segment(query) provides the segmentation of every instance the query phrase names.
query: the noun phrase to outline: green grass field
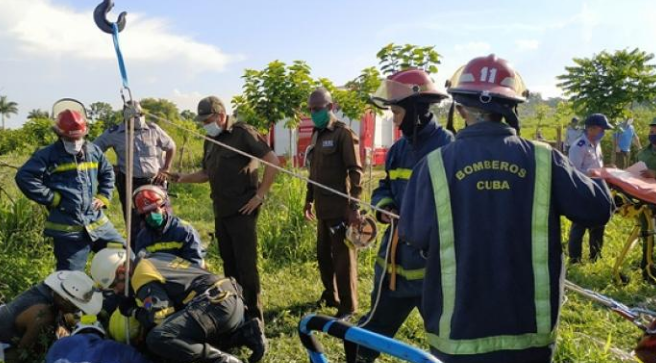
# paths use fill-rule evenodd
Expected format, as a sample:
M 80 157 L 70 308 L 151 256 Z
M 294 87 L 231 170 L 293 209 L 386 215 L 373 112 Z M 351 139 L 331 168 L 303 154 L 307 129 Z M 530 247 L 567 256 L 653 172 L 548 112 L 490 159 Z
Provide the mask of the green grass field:
M 261 272 L 266 321 L 266 333 L 270 340 L 270 351 L 263 362 L 308 362 L 297 335 L 297 325 L 302 316 L 314 311 L 313 303 L 319 298 L 322 289 L 315 260 L 314 225 L 303 220 L 302 215 L 305 186 L 301 181 L 280 174 L 260 215 L 258 230 L 259 236 L 259 264 Z M 46 209 L 30 202 L 20 195 L 13 181 L 15 170 L 0 166 L 0 285 L 0 301 L 8 301 L 49 274 L 55 265 L 50 242 L 41 236 Z M 572 293 L 568 293 L 562 309 L 556 358 L 556 362 L 618 362 L 629 359 L 628 355 L 640 336 L 639 330 L 615 314 Z M 587 263 L 571 268 L 567 273 L 568 279 L 580 285 L 601 292 L 632 306 L 637 305 L 656 309 L 656 304 L 652 299 L 656 294 L 655 288 L 642 282 L 638 267 L 640 254 L 638 247 L 631 253 L 624 272 L 632 279 L 627 286 L 617 286 L 612 283 L 611 272 L 613 264 L 633 223 L 615 216 L 606 230 L 606 240 L 602 259 L 594 264 Z M 173 185 L 171 189 L 173 207 L 177 214 L 191 223 L 199 230 L 204 242 L 208 244 L 210 268 L 217 273 L 221 273 L 221 262 L 217 255 L 216 242 L 209 239 L 213 228 L 213 217 L 208 185 Z M 360 313 L 364 314 L 369 306 L 369 294 L 371 290 L 375 249 L 362 251 L 359 257 L 359 296 L 361 303 Z M 396 338 L 426 349 L 422 321 L 415 311 Z M 342 343 L 330 337 L 321 336 L 330 361 L 344 361 Z M 118 229 L 124 229 L 117 199 L 107 213 Z M 9 156 L 0 158 L 5 164 L 20 165 L 26 158 Z M 569 223 L 564 220 L 562 236 L 566 240 Z M 335 310 L 327 308 L 317 312 L 331 315 Z M 379 178 L 383 173 L 375 170 L 373 178 Z M 380 362 L 397 361 L 384 356 Z M 372 186 L 376 186 L 376 180 L 371 180 Z

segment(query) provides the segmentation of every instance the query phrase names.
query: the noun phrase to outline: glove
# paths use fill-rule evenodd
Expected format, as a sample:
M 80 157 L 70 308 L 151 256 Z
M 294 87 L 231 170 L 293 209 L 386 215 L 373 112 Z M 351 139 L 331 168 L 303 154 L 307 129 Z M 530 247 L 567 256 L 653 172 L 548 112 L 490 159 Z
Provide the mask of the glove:
M 138 308 L 135 300 L 131 297 L 124 297 L 119 303 L 119 308 L 118 306 L 120 313 L 124 316 L 129 317 L 133 316 L 134 312 Z

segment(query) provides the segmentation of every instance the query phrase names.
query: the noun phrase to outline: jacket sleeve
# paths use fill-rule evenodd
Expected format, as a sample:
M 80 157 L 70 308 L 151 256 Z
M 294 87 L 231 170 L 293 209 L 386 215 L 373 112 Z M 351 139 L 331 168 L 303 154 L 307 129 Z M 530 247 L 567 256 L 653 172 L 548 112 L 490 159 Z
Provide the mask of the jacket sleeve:
M 584 157 L 584 153 L 580 145 L 579 147 L 578 143 L 571 146 L 568 157 L 571 163 L 577 170 L 582 170 L 583 168 Z
M 360 160 L 359 149 L 359 140 L 356 134 L 351 129 L 344 129 L 347 131 L 342 138 L 342 159 L 347 172 L 347 174 L 350 184 L 350 190 L 349 195 L 355 198 L 360 198 L 362 190 L 361 180 L 363 167 Z
M 306 203 L 310 203 L 314 202 L 314 191 L 313 186 L 311 183 L 307 183 L 306 190 L 306 197 L 305 199 Z
M 572 221 L 587 227 L 601 226 L 608 222 L 614 210 L 614 203 L 607 185 L 603 180 L 590 178 L 575 168 L 568 159 L 558 152 L 552 150 L 552 162 L 553 168 L 552 187 L 553 193 L 552 200 L 560 215 L 564 215 Z
M 115 181 L 115 177 L 112 165 L 108 161 L 104 154 L 99 154 L 98 167 L 98 189 L 96 197 L 102 200 L 108 207 L 113 196 L 112 195 Z
M 372 204 L 380 208 L 397 208 L 396 204 L 393 198 L 391 187 L 391 181 L 389 175 L 389 171 L 390 167 L 389 163 L 393 148 L 387 153 L 386 160 L 385 172 L 386 172 L 385 178 L 379 180 L 379 184 L 377 188 L 373 191 L 371 199 Z M 376 212 L 376 217 L 379 222 L 381 221 L 380 216 L 380 212 Z
M 204 259 L 206 252 L 203 248 L 202 243 L 200 237 L 198 233 L 192 226 L 188 225 L 186 228 L 186 234 L 181 257 L 194 263 L 200 266 L 204 266 Z
M 415 167 L 404 193 L 400 214 L 399 229 L 399 238 L 405 241 L 417 249 L 427 251 L 431 240 L 437 239 L 436 208 L 433 196 L 433 190 L 427 162 L 424 157 Z
M 100 149 L 103 153 L 111 146 L 110 141 L 110 136 L 109 131 L 105 130 L 100 136 L 93 140 L 93 144 L 94 144 L 100 148 Z
M 18 170 L 15 177 L 15 181 L 20 190 L 24 193 L 26 197 L 40 204 L 50 207 L 54 207 L 58 206 L 61 200 L 61 195 L 57 192 L 50 189 L 44 182 L 48 166 L 48 161 L 45 153 L 37 152 Z
M 147 331 L 159 324 L 168 316 L 175 312 L 174 303 L 168 296 L 161 282 L 153 281 L 142 286 L 136 294 L 137 304 L 141 307 L 136 310 L 135 317 L 139 322 Z

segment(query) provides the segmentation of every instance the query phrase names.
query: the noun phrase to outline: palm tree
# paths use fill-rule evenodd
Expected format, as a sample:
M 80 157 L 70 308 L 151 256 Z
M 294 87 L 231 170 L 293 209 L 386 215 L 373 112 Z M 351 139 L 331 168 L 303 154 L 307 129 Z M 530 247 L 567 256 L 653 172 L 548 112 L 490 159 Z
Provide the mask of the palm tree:
M 39 109 L 32 109 L 28 114 L 27 118 L 30 119 L 48 119 L 49 117 L 49 113 L 46 111 Z
M 5 117 L 9 118 L 11 114 L 18 114 L 18 104 L 15 102 L 7 100 L 7 96 L 0 96 L 0 114 L 2 122 L 2 129 L 5 129 Z

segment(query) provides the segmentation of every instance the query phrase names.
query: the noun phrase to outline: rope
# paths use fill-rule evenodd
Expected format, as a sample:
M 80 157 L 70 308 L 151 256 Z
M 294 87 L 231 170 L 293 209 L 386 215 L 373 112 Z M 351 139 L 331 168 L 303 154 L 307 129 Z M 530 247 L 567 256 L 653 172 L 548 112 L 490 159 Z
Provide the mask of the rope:
M 188 129 L 169 120 L 152 114 L 147 114 L 147 117 L 164 122 L 198 137 L 246 157 L 257 160 L 258 161 L 277 170 L 299 179 L 347 199 L 349 200 L 368 207 L 371 209 L 383 214 L 387 215 L 392 218 L 399 219 L 399 215 L 398 215 L 357 198 L 350 196 L 347 194 L 323 184 L 319 183 L 292 171 L 266 161 L 253 155 L 216 140 L 193 130 Z

